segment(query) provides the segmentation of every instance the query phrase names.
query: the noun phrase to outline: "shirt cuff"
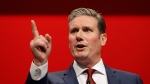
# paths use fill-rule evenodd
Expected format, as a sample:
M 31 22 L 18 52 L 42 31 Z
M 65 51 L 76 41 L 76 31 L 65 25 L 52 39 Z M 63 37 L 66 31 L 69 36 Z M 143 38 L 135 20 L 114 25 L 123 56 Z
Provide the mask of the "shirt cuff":
M 48 60 L 46 63 L 41 66 L 36 66 L 32 61 L 30 69 L 31 78 L 34 80 L 39 80 L 43 78 L 47 73 L 48 69 Z

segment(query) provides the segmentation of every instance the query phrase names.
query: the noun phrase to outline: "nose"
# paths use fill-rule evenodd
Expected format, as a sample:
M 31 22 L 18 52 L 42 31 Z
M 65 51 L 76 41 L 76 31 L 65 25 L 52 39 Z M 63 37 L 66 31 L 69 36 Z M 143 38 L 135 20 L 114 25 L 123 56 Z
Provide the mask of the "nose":
M 76 35 L 76 40 L 79 41 L 83 41 L 83 32 L 80 30 L 79 30 Z

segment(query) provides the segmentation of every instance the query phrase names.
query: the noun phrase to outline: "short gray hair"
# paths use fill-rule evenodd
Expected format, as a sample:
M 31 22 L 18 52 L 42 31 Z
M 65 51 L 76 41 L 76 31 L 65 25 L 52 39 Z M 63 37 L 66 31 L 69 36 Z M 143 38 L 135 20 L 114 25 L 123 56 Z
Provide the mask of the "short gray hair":
M 68 19 L 70 23 L 75 17 L 82 15 L 86 15 L 91 16 L 97 19 L 97 26 L 99 30 L 100 33 L 105 33 L 106 27 L 105 20 L 104 19 L 99 13 L 92 9 L 86 8 L 78 8 L 74 10 L 73 10 L 69 16 Z

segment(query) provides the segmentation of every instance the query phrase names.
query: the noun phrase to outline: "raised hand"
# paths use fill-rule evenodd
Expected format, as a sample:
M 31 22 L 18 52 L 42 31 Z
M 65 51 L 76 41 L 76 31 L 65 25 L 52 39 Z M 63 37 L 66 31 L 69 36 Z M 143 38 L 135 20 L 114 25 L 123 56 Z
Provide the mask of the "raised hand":
M 31 19 L 32 31 L 34 38 L 35 39 L 31 40 L 30 45 L 30 47 L 34 56 L 34 64 L 38 66 L 43 65 L 45 63 L 46 63 L 47 60 L 51 50 L 51 36 L 50 38 L 49 34 L 45 34 L 45 36 L 39 35 L 39 32 L 38 31 L 35 23 L 33 19 L 32 21 Z

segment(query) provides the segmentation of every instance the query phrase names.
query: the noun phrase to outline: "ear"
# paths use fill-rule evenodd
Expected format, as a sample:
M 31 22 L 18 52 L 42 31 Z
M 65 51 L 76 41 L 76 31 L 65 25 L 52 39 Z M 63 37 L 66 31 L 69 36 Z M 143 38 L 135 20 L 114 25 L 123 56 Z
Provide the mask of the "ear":
M 70 49 L 70 45 L 69 43 L 69 47 Z
M 101 42 L 101 45 L 104 46 L 105 45 L 107 41 L 107 37 L 106 33 L 102 33 L 104 34 L 101 34 L 100 38 Z

